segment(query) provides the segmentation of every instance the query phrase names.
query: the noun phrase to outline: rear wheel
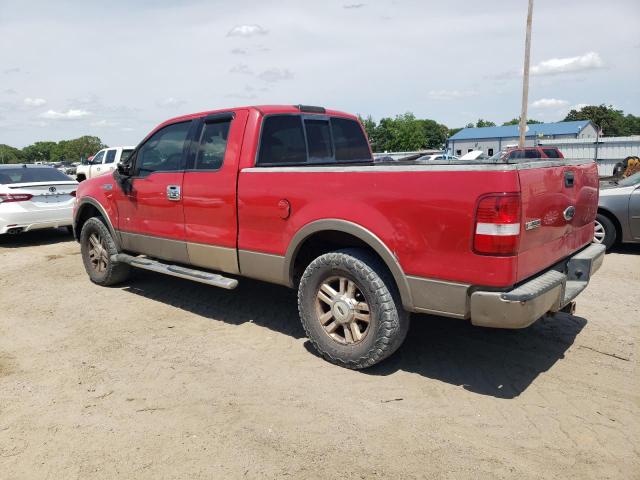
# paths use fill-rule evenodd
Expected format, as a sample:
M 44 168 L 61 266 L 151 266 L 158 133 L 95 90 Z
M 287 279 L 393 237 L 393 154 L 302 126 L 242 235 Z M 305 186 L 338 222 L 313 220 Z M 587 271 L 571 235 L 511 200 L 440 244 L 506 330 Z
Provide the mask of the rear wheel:
M 594 238 L 593 243 L 604 244 L 608 251 L 616 242 L 617 232 L 614 224 L 609 218 L 601 214 L 597 214 L 595 222 L 594 233 Z
M 319 353 L 328 361 L 352 369 L 362 369 L 380 362 L 395 352 L 405 339 L 409 325 L 409 315 L 403 308 L 393 279 L 379 260 L 365 251 L 357 249 L 346 249 L 320 256 L 307 267 L 300 281 L 298 297 L 299 309 L 303 326 L 311 342 Z
M 107 226 L 98 217 L 92 217 L 85 222 L 82 228 L 80 239 L 82 257 L 85 268 L 92 282 L 104 286 L 108 286 L 123 282 L 129 277 L 131 268 L 129 265 L 112 261 L 111 257 L 119 252 Z

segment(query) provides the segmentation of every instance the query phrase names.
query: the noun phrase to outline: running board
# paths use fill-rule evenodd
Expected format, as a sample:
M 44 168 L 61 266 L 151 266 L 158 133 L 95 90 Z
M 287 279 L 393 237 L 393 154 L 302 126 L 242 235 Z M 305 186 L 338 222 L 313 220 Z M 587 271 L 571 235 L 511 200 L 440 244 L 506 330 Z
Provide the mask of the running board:
M 238 280 L 207 272 L 164 263 L 144 257 L 137 257 L 121 253 L 110 256 L 112 261 L 121 263 L 125 263 L 135 267 L 155 272 L 186 279 L 213 286 L 230 290 L 236 288 L 238 284 Z

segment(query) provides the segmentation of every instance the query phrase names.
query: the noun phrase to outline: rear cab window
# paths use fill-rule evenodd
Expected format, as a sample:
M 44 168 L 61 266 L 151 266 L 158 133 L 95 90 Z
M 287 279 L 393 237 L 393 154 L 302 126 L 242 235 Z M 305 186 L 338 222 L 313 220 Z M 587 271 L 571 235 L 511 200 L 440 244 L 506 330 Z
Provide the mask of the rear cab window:
M 544 154 L 549 158 L 561 158 L 557 149 L 543 149 Z
M 36 182 L 69 181 L 72 179 L 57 169 L 50 167 L 17 167 L 15 168 L 0 168 L 0 185 Z
M 286 114 L 266 116 L 263 122 L 256 166 L 267 166 L 308 165 L 332 165 L 338 163 L 372 162 L 372 157 L 367 140 L 359 123 L 352 119 L 319 115 L 307 115 Z

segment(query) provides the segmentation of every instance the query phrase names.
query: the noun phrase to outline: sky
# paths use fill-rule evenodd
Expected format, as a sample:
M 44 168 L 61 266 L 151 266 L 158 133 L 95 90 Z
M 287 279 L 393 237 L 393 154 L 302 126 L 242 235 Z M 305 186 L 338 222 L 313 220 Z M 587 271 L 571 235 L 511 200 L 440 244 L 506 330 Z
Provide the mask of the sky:
M 0 0 L 0 143 L 22 147 L 35 141 L 68 139 L 94 134 L 110 145 L 135 145 L 160 122 L 181 114 L 252 104 L 304 104 L 324 106 L 378 119 L 410 111 L 420 118 L 430 118 L 454 128 L 482 118 L 500 123 L 519 116 L 527 0 L 442 1 L 422 0 L 354 0 L 298 1 L 144 0 L 74 1 Z M 640 116 L 640 4 L 639 0 L 536 0 L 534 6 L 529 117 L 544 121 L 560 121 L 572 107 L 587 104 L 608 104 Z

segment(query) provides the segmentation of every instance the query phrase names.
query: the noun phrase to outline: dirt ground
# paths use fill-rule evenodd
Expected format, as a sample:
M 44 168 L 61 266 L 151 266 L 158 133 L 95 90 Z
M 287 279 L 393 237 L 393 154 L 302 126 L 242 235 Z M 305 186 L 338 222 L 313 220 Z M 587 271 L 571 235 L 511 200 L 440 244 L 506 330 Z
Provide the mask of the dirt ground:
M 294 291 L 245 279 L 231 292 L 144 272 L 119 288 L 101 288 L 90 283 L 82 267 L 78 245 L 60 230 L 0 238 L 0 479 L 209 478 L 447 478 L 570 478 L 589 479 L 640 478 L 640 385 L 638 343 L 640 336 L 640 247 L 624 247 L 606 256 L 605 265 L 579 299 L 577 313 L 539 322 L 521 332 L 477 329 L 461 321 L 414 315 L 407 342 L 391 360 L 361 373 L 330 365 L 313 354 L 299 324 Z

